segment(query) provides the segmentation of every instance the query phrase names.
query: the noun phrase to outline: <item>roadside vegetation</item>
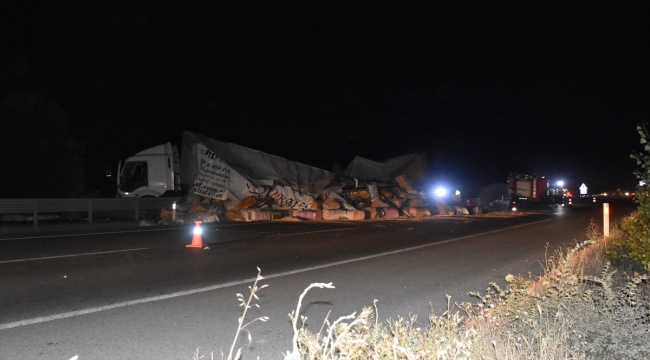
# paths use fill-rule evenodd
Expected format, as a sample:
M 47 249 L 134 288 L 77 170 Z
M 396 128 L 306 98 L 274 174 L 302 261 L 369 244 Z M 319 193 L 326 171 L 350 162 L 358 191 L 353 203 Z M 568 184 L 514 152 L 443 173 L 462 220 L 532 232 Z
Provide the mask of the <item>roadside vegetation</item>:
M 375 303 L 357 313 L 331 321 L 325 319 L 320 332 L 314 333 L 303 327 L 300 312 L 303 297 L 311 288 L 332 288 L 332 284 L 315 283 L 309 286 L 299 298 L 296 310 L 289 314 L 294 331 L 292 347 L 284 356 L 285 360 L 312 359 L 621 359 L 650 359 L 650 218 L 650 199 L 645 186 L 640 186 L 636 193 L 637 210 L 612 227 L 609 236 L 604 237 L 593 219 L 586 232 L 587 240 L 578 242 L 573 248 L 560 250 L 544 259 L 540 276 L 506 276 L 507 289 L 493 282 L 482 293 L 471 293 L 478 301 L 456 304 L 448 297 L 448 310 L 440 315 L 431 314 L 425 321 L 411 317 L 401 317 L 381 323 L 377 321 Z M 650 184 L 650 147 L 647 126 L 644 122 L 638 128 L 644 150 L 632 154 L 640 168 L 635 175 Z M 245 326 L 245 312 L 260 289 L 256 281 L 247 302 L 238 294 L 245 311 L 239 321 L 240 327 Z M 228 356 L 228 360 L 239 358 L 240 352 L 233 353 L 238 335 Z M 193 359 L 214 359 L 214 354 L 201 356 L 197 349 Z

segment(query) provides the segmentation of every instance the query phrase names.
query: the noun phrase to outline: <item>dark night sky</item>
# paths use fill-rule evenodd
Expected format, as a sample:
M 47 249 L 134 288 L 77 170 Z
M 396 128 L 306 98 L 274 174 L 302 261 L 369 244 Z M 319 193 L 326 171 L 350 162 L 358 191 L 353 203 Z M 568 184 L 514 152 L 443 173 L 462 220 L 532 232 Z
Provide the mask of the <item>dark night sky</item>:
M 106 166 L 148 147 L 168 141 L 180 144 L 183 129 L 331 170 L 334 161 L 344 166 L 357 154 L 377 161 L 413 152 L 426 152 L 430 176 L 468 184 L 504 181 L 509 172 L 532 172 L 567 181 L 573 188 L 584 182 L 594 190 L 634 187 L 630 151 L 638 146 L 635 124 L 648 117 L 650 93 L 649 7 L 605 7 L 582 1 L 571 7 L 540 6 L 491 8 L 483 7 L 419 8 L 380 2 L 369 5 L 289 6 L 279 7 L 243 2 L 239 5 L 206 7 L 184 2 L 179 6 L 150 5 L 74 8 L 5 7 L 0 16 L 0 97 L 22 88 L 45 92 L 68 112 L 70 132 L 85 144 L 88 184 L 102 178 Z

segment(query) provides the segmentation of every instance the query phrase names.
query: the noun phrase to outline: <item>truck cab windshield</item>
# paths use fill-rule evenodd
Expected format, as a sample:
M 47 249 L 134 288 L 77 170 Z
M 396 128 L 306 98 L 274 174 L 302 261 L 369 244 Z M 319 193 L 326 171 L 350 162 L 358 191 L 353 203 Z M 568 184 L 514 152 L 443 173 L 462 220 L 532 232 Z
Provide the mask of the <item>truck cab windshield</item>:
M 141 187 L 148 185 L 148 178 L 147 163 L 143 161 L 144 162 L 127 162 L 124 166 L 123 170 L 121 174 L 120 189 L 125 192 L 131 192 Z

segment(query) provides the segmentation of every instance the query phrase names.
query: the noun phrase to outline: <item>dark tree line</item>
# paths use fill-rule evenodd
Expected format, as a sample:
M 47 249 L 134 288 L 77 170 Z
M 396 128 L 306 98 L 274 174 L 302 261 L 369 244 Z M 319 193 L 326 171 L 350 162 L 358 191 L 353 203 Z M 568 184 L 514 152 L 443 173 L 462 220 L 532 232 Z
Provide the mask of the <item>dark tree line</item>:
M 19 91 L 9 95 L 0 101 L 0 198 L 38 198 L 77 197 L 82 196 L 84 185 L 84 145 L 71 136 L 66 124 L 67 118 L 66 112 L 55 101 L 35 91 Z

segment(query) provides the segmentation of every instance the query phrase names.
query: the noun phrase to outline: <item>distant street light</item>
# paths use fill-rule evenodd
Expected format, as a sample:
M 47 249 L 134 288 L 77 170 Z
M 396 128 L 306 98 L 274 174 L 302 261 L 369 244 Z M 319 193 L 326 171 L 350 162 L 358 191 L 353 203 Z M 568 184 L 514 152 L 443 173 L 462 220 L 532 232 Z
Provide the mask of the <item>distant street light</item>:
M 557 182 L 557 186 L 562 187 L 564 186 L 564 181 L 561 181 L 561 180 Z

